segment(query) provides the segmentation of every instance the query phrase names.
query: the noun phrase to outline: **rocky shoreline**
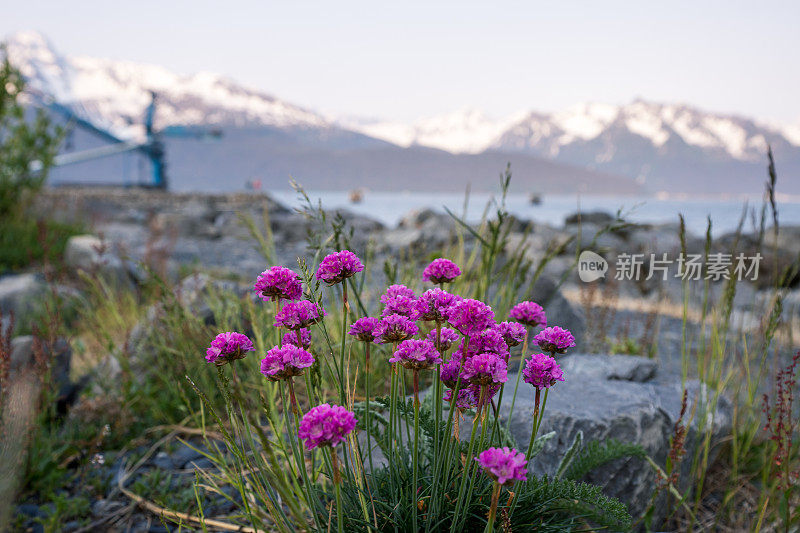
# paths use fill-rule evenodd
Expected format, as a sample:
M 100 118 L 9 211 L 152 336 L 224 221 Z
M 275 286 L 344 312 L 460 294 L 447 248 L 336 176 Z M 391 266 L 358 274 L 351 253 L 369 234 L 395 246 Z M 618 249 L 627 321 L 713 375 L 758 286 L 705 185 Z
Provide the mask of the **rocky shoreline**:
M 559 432 L 534 462 L 537 473 L 552 472 L 554 457 L 560 457 L 579 432 L 587 440 L 610 438 L 641 444 L 659 465 L 669 452 L 669 438 L 681 410 L 681 344 L 686 333 L 676 310 L 684 298 L 680 279 L 614 281 L 613 267 L 593 289 L 580 280 L 575 264 L 577 248 L 594 250 L 614 266 L 623 254 L 679 253 L 682 245 L 678 227 L 671 225 L 630 225 L 602 212 L 568 218 L 561 227 L 512 219 L 506 251 L 521 249 L 534 266 L 548 258 L 539 279 L 529 293 L 578 338 L 580 350 L 594 355 L 573 355 L 564 359 L 564 371 L 582 378 L 555 390 L 543 422 L 543 433 L 553 430 Z M 61 220 L 80 220 L 91 225 L 92 234 L 70 239 L 63 262 L 69 272 L 87 271 L 135 288 L 147 277 L 142 262 L 176 282 L 181 301 L 212 322 L 215 318 L 203 299 L 208 284 L 223 284 L 241 294 L 248 294 L 253 277 L 267 266 L 262 247 L 244 221 L 247 217 L 274 242 L 274 262 L 294 267 L 307 250 L 306 236 L 321 227 L 321 220 L 288 209 L 264 195 L 171 194 L 139 190 L 50 189 L 38 198 L 35 210 Z M 373 220 L 343 211 L 327 214 L 328 220 L 337 217 L 350 228 L 350 247 L 359 254 L 369 254 L 376 266 L 385 260 L 412 261 L 463 240 L 468 250 L 476 239 L 449 216 L 427 209 L 409 213 L 397 227 L 389 228 Z M 90 506 L 97 527 L 125 524 L 125 531 L 164 531 L 167 527 L 120 495 L 117 479 L 132 451 L 103 453 L 95 461 L 97 472 L 111 487 L 106 497 Z M 633 516 L 645 510 L 656 475 L 639 459 L 618 460 L 592 475 L 592 480 L 630 505 Z M 17 273 L 0 276 L 0 310 L 25 318 L 31 304 L 47 291 L 47 281 L 38 273 Z M 192 479 L 193 466 L 211 467 L 200 451 L 203 443 L 193 442 L 156 450 L 140 466 L 136 477 L 159 469 Z M 770 294 L 763 279 L 738 283 L 732 306 L 738 335 L 763 328 L 763 313 Z M 690 401 L 710 418 L 715 444 L 731 429 L 731 399 L 719 398 L 710 403 L 703 384 L 691 380 L 686 383 Z M 72 376 L 67 345 L 57 363 L 59 400 L 66 403 L 93 378 L 113 379 L 115 368 L 99 367 L 89 376 Z M 766 269 L 791 261 L 800 254 L 800 228 L 782 228 L 775 250 L 763 260 Z M 608 338 L 650 339 L 653 358 L 609 353 Z M 522 395 L 510 427 L 514 436 L 530 435 L 532 399 Z M 18 373 L 34 363 L 31 337 L 16 338 L 11 373 Z M 798 321 L 800 290 L 787 290 L 782 315 L 791 326 Z M 28 517 L 35 531 L 42 502 L 20 504 L 18 512 Z M 686 235 L 685 245 L 687 252 L 704 254 L 705 242 L 698 236 Z M 686 447 L 691 455 L 699 446 L 696 423 L 691 429 Z M 723 236 L 711 251 L 729 250 L 734 236 Z M 755 237 L 746 235 L 740 248 L 747 251 L 756 247 Z M 688 295 L 692 308 L 703 303 L 703 295 L 695 291 Z M 721 299 L 723 282 L 711 283 L 712 298 Z M 690 334 L 701 336 L 701 325 L 689 319 Z M 87 530 L 79 525 L 63 524 L 65 531 Z M 378 272 L 370 281 L 379 287 L 385 279 Z M 667 506 L 659 504 L 655 518 L 663 518 Z M 66 294 L 76 290 L 67 283 L 57 289 Z M 226 504 L 217 500 L 206 502 L 215 509 Z M 139 326 L 142 332 L 152 326 L 146 321 Z M 141 458 L 147 445 L 133 454 Z

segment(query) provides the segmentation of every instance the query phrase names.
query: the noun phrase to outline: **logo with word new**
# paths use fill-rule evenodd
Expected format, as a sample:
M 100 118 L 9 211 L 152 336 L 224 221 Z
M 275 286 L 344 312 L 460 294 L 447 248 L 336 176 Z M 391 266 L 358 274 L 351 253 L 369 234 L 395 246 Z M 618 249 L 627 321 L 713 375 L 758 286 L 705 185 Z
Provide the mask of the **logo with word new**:
M 585 250 L 580 255 L 578 261 L 578 275 L 583 282 L 591 282 L 603 277 L 604 279 L 609 267 L 607 262 L 603 257 L 596 253 L 591 251 Z

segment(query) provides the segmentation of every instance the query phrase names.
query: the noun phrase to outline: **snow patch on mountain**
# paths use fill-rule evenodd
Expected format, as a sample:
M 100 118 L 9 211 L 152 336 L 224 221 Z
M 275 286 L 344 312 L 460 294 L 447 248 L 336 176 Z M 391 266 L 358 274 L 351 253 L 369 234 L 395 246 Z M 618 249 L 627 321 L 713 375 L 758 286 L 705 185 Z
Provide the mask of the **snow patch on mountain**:
M 404 147 L 418 145 L 441 149 L 453 153 L 480 153 L 489 148 L 504 131 L 521 117 L 517 115 L 498 120 L 489 117 L 479 110 L 468 108 L 449 113 L 420 119 L 411 124 L 389 121 L 343 118 L 339 119 L 340 124 L 345 127 Z
M 67 57 L 60 55 L 45 37 L 35 32 L 23 32 L 12 36 L 8 42 L 9 56 L 27 78 L 32 88 L 70 106 L 79 114 L 95 123 L 110 126 L 111 130 L 125 138 L 141 134 L 142 117 L 151 97 L 151 90 L 158 94 L 159 104 L 156 120 L 157 128 L 169 125 L 230 124 L 238 126 L 255 125 L 280 127 L 324 128 L 335 127 L 319 114 L 288 103 L 255 89 L 245 87 L 230 79 L 210 72 L 181 75 L 157 65 L 88 57 Z

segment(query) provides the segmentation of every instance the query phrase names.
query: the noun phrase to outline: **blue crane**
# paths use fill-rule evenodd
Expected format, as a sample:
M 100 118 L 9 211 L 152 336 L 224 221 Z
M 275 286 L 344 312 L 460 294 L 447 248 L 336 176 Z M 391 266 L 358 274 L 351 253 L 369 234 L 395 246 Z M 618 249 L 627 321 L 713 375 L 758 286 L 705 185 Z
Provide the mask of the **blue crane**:
M 102 158 L 129 152 L 139 152 L 150 160 L 152 178 L 147 187 L 166 190 L 168 185 L 163 137 L 219 138 L 223 132 L 219 129 L 189 128 L 182 126 L 169 126 L 161 130 L 156 130 L 154 121 L 157 107 L 158 94 L 154 91 L 150 91 L 151 100 L 145 111 L 144 121 L 145 135 L 144 141 L 124 141 L 109 131 L 98 126 L 78 114 L 70 107 L 60 103 L 40 92 L 28 90 L 39 105 L 65 118 L 70 126 L 82 128 L 110 144 L 101 147 L 57 155 L 52 165 L 58 167 Z M 37 170 L 36 165 L 31 170 Z

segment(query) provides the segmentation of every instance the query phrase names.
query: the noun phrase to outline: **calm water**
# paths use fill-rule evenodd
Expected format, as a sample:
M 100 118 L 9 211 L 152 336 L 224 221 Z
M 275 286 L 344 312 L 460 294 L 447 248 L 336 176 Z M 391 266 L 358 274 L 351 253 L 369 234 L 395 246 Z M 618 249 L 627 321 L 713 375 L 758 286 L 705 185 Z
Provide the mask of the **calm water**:
M 525 194 L 507 198 L 508 211 L 519 217 L 558 226 L 563 224 L 565 217 L 579 210 L 585 212 L 600 210 L 613 214 L 621 209 L 625 220 L 637 222 L 662 223 L 678 223 L 678 212 L 684 215 L 689 230 L 696 234 L 705 233 L 707 216 L 712 218 L 712 231 L 716 235 L 735 230 L 745 204 L 745 200 L 673 198 L 592 196 L 558 195 L 544 196 L 540 205 L 531 205 Z M 319 198 L 326 209 L 345 208 L 353 212 L 377 219 L 389 226 L 395 226 L 409 211 L 427 207 L 443 212 L 445 206 L 460 215 L 464 213 L 464 195 L 447 193 L 377 192 L 366 192 L 362 202 L 358 204 L 351 203 L 347 191 L 308 191 L 310 198 L 316 202 Z M 781 225 L 800 225 L 800 201 L 779 202 L 779 221 Z M 470 196 L 466 212 L 468 221 L 478 220 L 492 195 L 473 192 Z M 275 199 L 287 206 L 298 207 L 300 203 L 295 192 L 291 190 L 269 191 Z M 761 202 L 759 198 L 748 199 L 750 207 L 760 212 Z M 751 230 L 752 224 L 749 218 L 744 227 Z

